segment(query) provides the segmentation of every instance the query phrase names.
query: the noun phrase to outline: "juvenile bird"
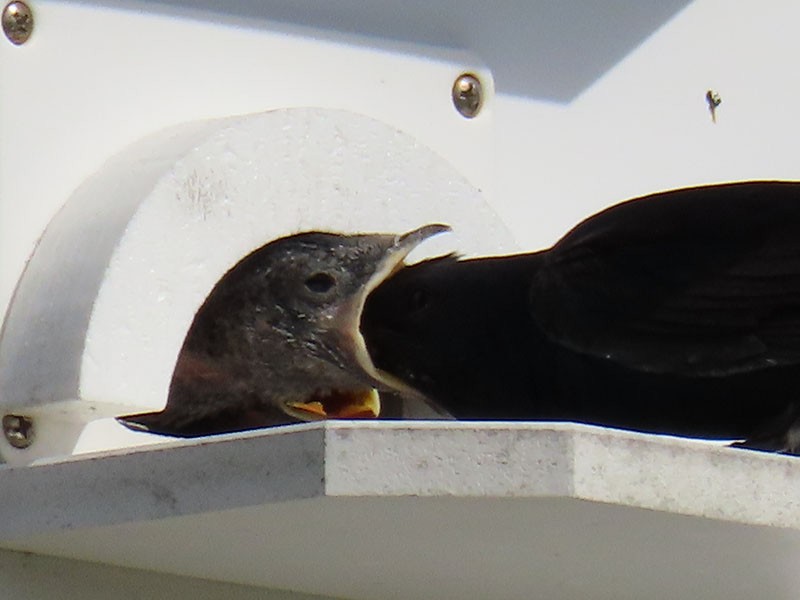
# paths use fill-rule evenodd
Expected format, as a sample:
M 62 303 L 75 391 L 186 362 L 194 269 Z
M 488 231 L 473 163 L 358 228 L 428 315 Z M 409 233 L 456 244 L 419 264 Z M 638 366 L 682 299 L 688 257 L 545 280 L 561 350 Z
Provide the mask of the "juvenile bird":
M 380 411 L 379 389 L 414 394 L 408 387 L 390 376 L 379 373 L 370 361 L 358 328 L 366 295 L 393 271 L 400 268 L 406 255 L 425 238 L 449 229 L 442 225 L 429 225 L 402 235 L 375 234 L 345 235 L 317 232 L 303 233 L 273 241 L 241 260 L 218 282 L 196 314 L 179 355 L 171 383 L 166 408 L 160 412 L 131 415 L 118 419 L 130 428 L 174 436 L 192 436 L 241 430 L 283 423 L 329 418 L 377 417 Z
M 548 250 L 519 255 L 461 260 L 451 256 L 426 261 L 398 272 L 370 294 L 362 319 L 362 332 L 375 365 L 412 385 L 458 419 L 565 420 L 683 436 L 738 440 L 746 447 L 794 453 L 800 451 L 800 183 L 759 181 L 681 189 L 623 202 L 583 221 Z

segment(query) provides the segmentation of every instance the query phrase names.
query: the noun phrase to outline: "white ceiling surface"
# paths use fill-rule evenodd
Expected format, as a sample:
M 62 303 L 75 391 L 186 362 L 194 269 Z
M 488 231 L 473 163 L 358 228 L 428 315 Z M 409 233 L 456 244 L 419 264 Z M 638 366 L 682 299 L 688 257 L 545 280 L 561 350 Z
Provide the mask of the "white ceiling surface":
M 0 523 L 0 546 L 216 580 L 346 598 L 590 598 L 600 599 L 745 598 L 795 599 L 800 580 L 800 512 L 798 508 L 800 463 L 794 458 L 723 448 L 703 443 L 562 424 L 516 424 L 331 422 L 183 443 L 130 453 L 21 468 L 0 468 L 0 503 L 6 516 Z
M 262 19 L 315 28 L 324 36 L 366 45 L 390 48 L 397 43 L 403 44 L 408 51 L 427 56 L 430 48 L 466 49 L 480 57 L 494 75 L 504 93 L 557 102 L 568 103 L 692 0 L 606 0 L 602 2 L 505 0 L 488 3 L 482 0 L 407 0 L 403 3 L 368 0 L 328 0 L 323 4 L 313 0 L 227 0 L 224 4 L 211 0 L 144 0 L 138 4 L 154 11 L 181 14 L 194 10 L 200 19 L 210 12 L 216 19 L 252 26 Z M 98 4 L 117 6 L 135 3 L 125 0 L 99 0 Z

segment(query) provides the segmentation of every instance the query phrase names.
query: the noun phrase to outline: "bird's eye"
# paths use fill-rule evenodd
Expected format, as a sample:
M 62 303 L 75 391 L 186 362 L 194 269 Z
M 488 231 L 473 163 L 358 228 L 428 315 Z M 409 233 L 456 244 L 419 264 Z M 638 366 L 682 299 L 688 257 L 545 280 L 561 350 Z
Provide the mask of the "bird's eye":
M 323 272 L 318 272 L 307 278 L 304 283 L 306 288 L 313 293 L 323 294 L 331 290 L 336 283 L 335 278 L 330 274 Z

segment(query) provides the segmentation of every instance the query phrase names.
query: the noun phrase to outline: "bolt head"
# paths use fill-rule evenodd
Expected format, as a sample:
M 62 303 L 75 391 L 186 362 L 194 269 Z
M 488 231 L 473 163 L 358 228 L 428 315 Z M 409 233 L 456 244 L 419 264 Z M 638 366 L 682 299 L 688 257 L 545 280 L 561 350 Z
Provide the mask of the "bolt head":
M 455 81 L 452 88 L 452 98 L 454 105 L 460 114 L 466 118 L 474 118 L 480 112 L 483 102 L 483 93 L 482 86 L 479 79 L 474 74 L 461 74 Z
M 33 421 L 28 416 L 8 414 L 3 416 L 2 421 L 2 426 L 4 435 L 9 444 L 14 448 L 23 449 L 28 447 L 33 443 L 34 435 Z
M 2 27 L 6 36 L 13 44 L 18 45 L 24 44 L 31 36 L 33 29 L 33 15 L 29 6 L 25 3 L 18 0 L 7 3 L 2 12 Z

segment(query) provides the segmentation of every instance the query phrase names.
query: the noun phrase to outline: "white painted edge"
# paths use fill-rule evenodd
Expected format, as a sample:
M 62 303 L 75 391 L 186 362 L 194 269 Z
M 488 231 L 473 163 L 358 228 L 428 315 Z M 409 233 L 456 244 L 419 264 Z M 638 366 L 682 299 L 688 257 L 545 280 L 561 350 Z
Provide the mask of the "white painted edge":
M 0 540 L 85 527 L 95 527 L 318 497 L 497 497 L 530 498 L 555 497 L 586 500 L 748 524 L 800 529 L 800 459 L 716 446 L 705 442 L 634 433 L 569 423 L 400 422 L 332 421 L 182 441 L 124 452 L 85 455 L 33 466 L 0 468 Z

